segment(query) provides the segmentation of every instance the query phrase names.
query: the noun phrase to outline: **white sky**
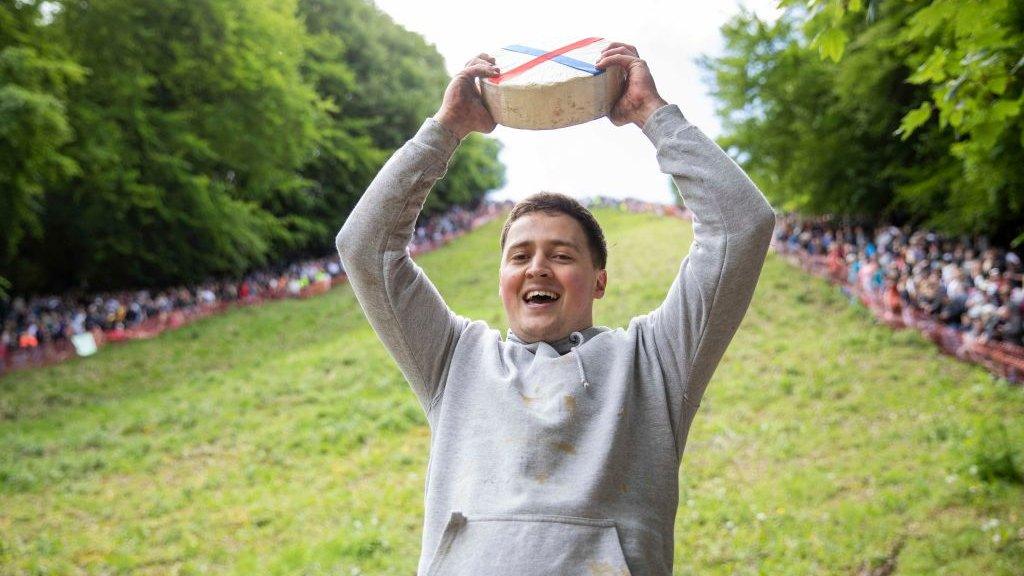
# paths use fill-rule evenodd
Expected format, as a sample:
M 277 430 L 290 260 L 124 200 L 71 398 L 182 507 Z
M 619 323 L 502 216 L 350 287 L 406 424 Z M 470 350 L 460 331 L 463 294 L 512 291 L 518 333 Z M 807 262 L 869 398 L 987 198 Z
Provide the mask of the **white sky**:
M 702 54 L 717 54 L 721 49 L 720 26 L 739 10 L 739 2 L 763 17 L 774 19 L 779 13 L 776 0 L 633 0 L 618 2 L 519 0 L 499 3 L 464 0 L 375 0 L 377 5 L 403 27 L 422 35 L 438 49 L 452 75 L 479 52 L 491 53 L 508 44 L 522 44 L 548 50 L 585 37 L 598 36 L 635 45 L 641 57 L 647 60 L 662 97 L 678 105 L 689 120 L 714 138 L 721 128 L 695 59 Z M 604 118 L 581 125 L 552 131 L 530 131 L 499 127 L 491 134 L 505 145 L 500 157 L 506 167 L 507 185 L 491 197 L 519 199 L 540 190 L 562 192 L 579 198 L 597 195 L 637 198 L 664 203 L 672 202 L 667 177 L 659 172 L 651 142 L 633 125 L 617 128 Z

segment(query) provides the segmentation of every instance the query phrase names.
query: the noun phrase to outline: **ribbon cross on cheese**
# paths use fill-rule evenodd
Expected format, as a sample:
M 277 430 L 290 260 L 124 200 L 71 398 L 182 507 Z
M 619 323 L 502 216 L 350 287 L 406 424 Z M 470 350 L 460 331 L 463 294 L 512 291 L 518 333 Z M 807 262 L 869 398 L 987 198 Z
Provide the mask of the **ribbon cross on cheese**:
M 538 56 L 492 79 L 495 84 L 499 84 L 503 80 L 513 77 L 542 63 L 549 60 L 595 75 L 601 74 L 603 72 L 594 65 L 564 56 L 563 54 L 601 40 L 601 38 L 594 37 L 581 40 L 549 52 L 518 45 L 505 46 L 503 50 Z
M 484 102 L 497 123 L 510 127 L 530 129 L 554 129 L 586 122 L 606 115 L 622 91 L 623 75 L 619 67 L 610 67 L 606 72 L 595 67 L 602 51 L 610 42 L 601 38 L 586 38 L 551 51 L 545 51 L 519 45 L 507 46 L 495 54 L 496 65 L 505 72 L 497 77 L 482 79 L 481 86 Z

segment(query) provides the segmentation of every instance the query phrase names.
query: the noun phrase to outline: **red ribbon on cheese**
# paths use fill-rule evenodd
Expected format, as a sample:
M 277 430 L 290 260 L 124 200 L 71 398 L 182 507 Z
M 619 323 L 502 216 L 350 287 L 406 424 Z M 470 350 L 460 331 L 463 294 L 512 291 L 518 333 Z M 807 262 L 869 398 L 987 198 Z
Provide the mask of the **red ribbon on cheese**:
M 599 37 L 592 37 L 580 40 L 544 54 L 522 64 L 498 76 L 485 80 L 498 84 L 502 81 L 520 74 L 544 62 L 571 51 L 588 45 L 603 39 Z

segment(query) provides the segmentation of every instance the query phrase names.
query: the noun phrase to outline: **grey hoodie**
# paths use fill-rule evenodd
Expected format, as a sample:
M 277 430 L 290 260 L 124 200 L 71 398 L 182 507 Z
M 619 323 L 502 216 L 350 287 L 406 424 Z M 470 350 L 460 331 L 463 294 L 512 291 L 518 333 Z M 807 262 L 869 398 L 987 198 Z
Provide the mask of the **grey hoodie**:
M 694 241 L 663 303 L 654 312 L 633 318 L 626 328 L 592 327 L 560 341 L 525 344 L 510 333 L 506 339 L 485 324 L 456 315 L 406 251 L 417 216 L 432 185 L 444 172 L 458 141 L 434 120 L 427 120 L 413 139 L 396 152 L 375 178 L 337 235 L 337 246 L 353 289 L 374 329 L 395 360 L 424 408 L 432 435 L 425 491 L 425 515 L 418 575 L 483 575 L 508 576 L 600 574 L 667 575 L 672 572 L 674 520 L 678 503 L 678 471 L 689 429 L 707 384 L 746 311 L 764 260 L 775 221 L 770 205 L 741 169 L 713 142 L 685 119 L 676 105 L 668 105 L 652 113 L 643 130 L 656 147 L 661 171 L 671 175 L 694 216 Z

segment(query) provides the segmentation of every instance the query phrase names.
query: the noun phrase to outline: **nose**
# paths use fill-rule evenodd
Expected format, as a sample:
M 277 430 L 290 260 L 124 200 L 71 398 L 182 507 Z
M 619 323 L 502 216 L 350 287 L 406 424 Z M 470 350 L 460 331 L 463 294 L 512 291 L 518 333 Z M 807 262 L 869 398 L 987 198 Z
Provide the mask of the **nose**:
M 547 261 L 543 254 L 536 254 L 531 260 L 526 270 L 526 274 L 527 278 L 540 277 L 546 277 L 550 276 L 550 271 L 547 265 Z

